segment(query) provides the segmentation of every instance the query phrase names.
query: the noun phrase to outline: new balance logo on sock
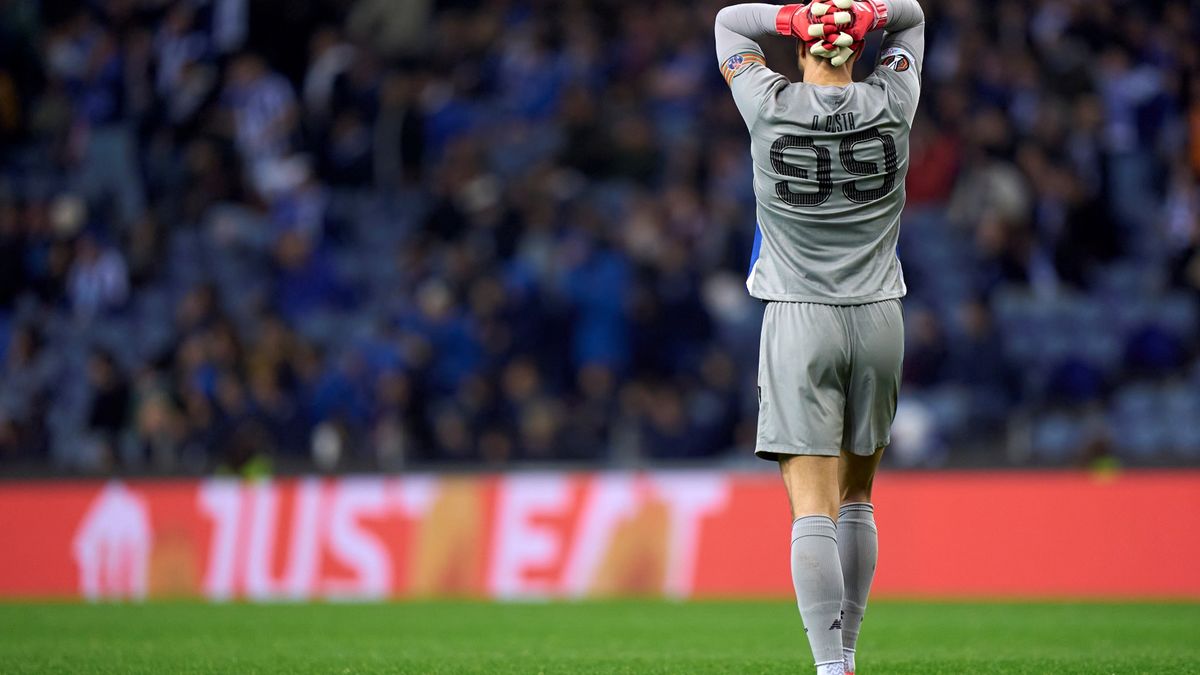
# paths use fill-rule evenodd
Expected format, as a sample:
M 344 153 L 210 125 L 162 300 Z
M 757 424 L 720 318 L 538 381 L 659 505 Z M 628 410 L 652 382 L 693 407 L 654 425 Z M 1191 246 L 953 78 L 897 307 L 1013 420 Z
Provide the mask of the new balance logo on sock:
M 839 631 L 842 627 L 842 623 L 841 618 L 839 618 L 834 620 L 834 621 L 828 630 L 833 630 L 838 629 Z

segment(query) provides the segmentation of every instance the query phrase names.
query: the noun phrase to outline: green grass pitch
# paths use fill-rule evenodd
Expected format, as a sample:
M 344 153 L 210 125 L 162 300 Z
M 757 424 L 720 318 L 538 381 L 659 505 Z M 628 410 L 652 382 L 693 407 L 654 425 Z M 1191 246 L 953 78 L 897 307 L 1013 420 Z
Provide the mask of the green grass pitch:
M 700 602 L 618 601 L 608 602 L 525 604 L 434 602 L 387 604 L 204 605 L 200 604 L 93 605 L 75 604 L 0 604 L 0 673 L 337 673 L 813 673 L 807 645 L 794 605 L 783 602 Z M 1016 673 L 1200 673 L 1200 604 L 941 603 L 881 601 L 871 605 L 859 647 L 858 675 Z

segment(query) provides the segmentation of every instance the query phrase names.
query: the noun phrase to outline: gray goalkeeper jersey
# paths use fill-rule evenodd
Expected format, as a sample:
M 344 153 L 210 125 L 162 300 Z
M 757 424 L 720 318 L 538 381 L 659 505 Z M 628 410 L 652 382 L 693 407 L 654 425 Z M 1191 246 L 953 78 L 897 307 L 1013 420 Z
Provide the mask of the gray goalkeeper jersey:
M 750 132 L 758 226 L 746 285 L 751 295 L 759 299 L 846 305 L 860 304 L 902 297 L 906 290 L 897 249 L 900 220 L 905 201 L 905 178 L 909 163 L 909 134 L 919 95 L 919 74 L 923 49 L 923 25 L 886 33 L 878 65 L 868 78 L 845 87 L 792 83 L 766 67 L 759 46 L 744 35 L 722 46 L 720 17 L 718 21 L 718 50 L 724 75 Z M 736 14 L 725 21 L 739 25 Z

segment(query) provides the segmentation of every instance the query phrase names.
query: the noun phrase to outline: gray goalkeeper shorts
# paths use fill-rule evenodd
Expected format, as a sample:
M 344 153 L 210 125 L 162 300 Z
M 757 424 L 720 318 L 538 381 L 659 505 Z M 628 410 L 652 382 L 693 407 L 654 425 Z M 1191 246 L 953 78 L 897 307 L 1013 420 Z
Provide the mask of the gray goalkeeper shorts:
M 789 455 L 837 456 L 843 450 L 867 457 L 890 442 L 890 430 L 896 411 L 904 346 L 902 307 L 898 299 L 861 305 L 845 306 L 788 302 L 768 302 L 761 331 L 758 378 L 759 408 L 756 454 L 763 459 L 776 460 Z

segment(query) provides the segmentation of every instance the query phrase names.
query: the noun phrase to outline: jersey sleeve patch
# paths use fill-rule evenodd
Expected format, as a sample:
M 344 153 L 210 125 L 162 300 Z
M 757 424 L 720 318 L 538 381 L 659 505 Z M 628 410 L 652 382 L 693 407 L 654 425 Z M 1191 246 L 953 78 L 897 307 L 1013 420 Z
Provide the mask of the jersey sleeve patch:
M 880 59 L 880 65 L 896 72 L 903 72 L 910 69 L 914 60 L 913 56 L 901 47 L 891 47 L 882 53 Z
M 721 66 L 721 72 L 727 84 L 731 83 L 733 78 L 742 72 L 749 66 L 753 64 L 765 65 L 765 59 L 761 54 L 754 52 L 747 51 L 736 54 L 728 58 Z

